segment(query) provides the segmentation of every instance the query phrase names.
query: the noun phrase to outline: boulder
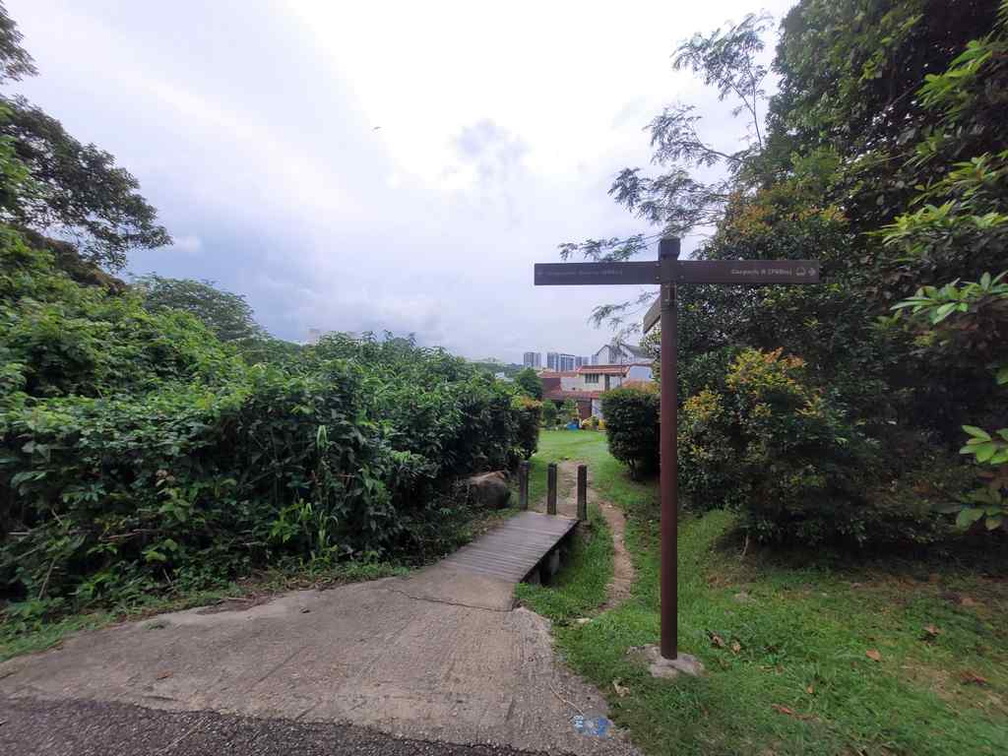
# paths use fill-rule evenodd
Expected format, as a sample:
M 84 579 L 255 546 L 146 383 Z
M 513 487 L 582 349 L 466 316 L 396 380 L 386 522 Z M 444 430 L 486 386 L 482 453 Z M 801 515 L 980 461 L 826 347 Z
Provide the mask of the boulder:
M 492 509 L 499 509 L 507 506 L 511 493 L 508 483 L 507 473 L 503 471 L 495 471 L 469 477 L 466 482 L 470 498 L 477 506 Z

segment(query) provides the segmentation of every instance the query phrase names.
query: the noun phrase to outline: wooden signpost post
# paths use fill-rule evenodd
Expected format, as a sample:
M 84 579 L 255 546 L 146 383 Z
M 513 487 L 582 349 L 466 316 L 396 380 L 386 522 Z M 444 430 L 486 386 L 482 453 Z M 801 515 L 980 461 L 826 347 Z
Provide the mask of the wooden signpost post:
M 660 322 L 661 329 L 660 474 L 661 513 L 661 633 L 660 656 L 668 660 L 677 660 L 677 527 L 678 505 L 677 476 L 677 332 L 676 289 L 678 284 L 775 285 L 784 284 L 814 284 L 820 281 L 820 264 L 811 260 L 678 260 L 681 241 L 675 237 L 660 240 L 658 261 L 536 264 L 534 268 L 534 285 L 631 285 L 652 284 L 661 286 L 659 298 L 646 313 L 643 324 L 645 333 Z

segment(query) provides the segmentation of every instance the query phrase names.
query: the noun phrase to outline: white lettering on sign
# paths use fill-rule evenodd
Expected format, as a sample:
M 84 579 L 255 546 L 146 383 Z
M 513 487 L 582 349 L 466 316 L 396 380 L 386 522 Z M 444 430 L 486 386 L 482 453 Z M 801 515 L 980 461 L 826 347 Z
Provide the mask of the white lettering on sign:
M 742 278 L 758 278 L 770 276 L 790 276 L 803 277 L 815 275 L 815 269 L 803 266 L 798 266 L 797 268 L 787 267 L 736 268 L 734 267 L 730 269 L 730 275 Z

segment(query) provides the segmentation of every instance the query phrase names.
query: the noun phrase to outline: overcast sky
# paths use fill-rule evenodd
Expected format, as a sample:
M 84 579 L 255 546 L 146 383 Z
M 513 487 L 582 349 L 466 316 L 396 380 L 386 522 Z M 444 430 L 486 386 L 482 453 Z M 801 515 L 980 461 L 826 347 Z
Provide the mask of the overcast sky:
M 532 263 L 557 261 L 558 242 L 653 231 L 615 205 L 605 192 L 618 169 L 649 164 L 647 121 L 667 103 L 694 102 L 709 112 L 723 140 L 743 136 L 744 130 L 697 80 L 671 70 L 670 54 L 678 40 L 763 8 L 779 20 L 790 0 L 710 0 L 706 2 L 410 2 L 276 0 L 194 1 L 5 0 L 41 73 L 17 87 L 80 138 L 112 152 L 137 178 L 175 240 L 175 247 L 134 254 L 129 271 L 216 280 L 224 288 L 245 294 L 260 320 L 275 336 L 302 341 L 311 326 L 325 330 L 415 332 L 419 340 L 473 358 L 493 356 L 518 362 L 524 350 L 591 353 L 611 336 L 586 324 L 592 306 L 635 290 L 532 286 Z

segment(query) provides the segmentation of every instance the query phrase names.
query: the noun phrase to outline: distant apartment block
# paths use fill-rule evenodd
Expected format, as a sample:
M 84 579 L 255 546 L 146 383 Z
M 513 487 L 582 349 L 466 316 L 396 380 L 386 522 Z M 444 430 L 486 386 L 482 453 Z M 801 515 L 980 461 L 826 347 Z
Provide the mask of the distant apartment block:
M 523 365 L 525 367 L 538 368 L 542 368 L 542 355 L 538 352 L 524 352 Z
M 547 369 L 552 371 L 563 372 L 572 371 L 576 369 L 576 359 L 575 355 L 563 353 L 551 352 L 547 352 Z
M 546 354 L 549 370 L 541 373 L 544 387 L 544 398 L 559 404 L 570 399 L 577 404 L 579 417 L 583 420 L 591 416 L 602 417 L 601 402 L 602 394 L 613 389 L 628 386 L 642 387 L 653 383 L 652 358 L 640 347 L 623 343 L 611 343 L 603 346 L 590 357 L 569 355 L 555 352 Z

